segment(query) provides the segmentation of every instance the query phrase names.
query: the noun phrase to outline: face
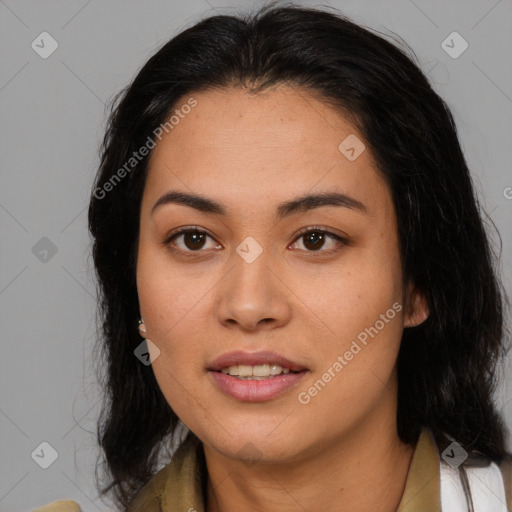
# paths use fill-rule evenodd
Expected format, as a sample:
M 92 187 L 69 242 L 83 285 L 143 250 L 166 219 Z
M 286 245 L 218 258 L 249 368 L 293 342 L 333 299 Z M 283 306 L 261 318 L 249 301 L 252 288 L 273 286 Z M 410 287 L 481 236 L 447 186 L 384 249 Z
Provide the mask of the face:
M 161 352 L 153 361 L 153 370 L 164 396 L 176 414 L 206 445 L 230 458 L 251 458 L 251 446 L 263 460 L 296 460 L 347 439 L 356 432 L 396 421 L 396 360 L 404 327 L 415 325 L 425 319 L 426 311 L 422 298 L 407 306 L 404 301 L 396 219 L 390 189 L 378 170 L 361 134 L 336 111 L 303 90 L 283 85 L 252 97 L 242 89 L 227 89 L 191 94 L 197 103 L 157 144 L 152 153 L 141 207 L 137 270 L 139 303 L 148 338 Z M 214 360 L 233 350 L 253 354 L 268 350 L 295 363 L 301 372 L 246 381 L 211 370 Z M 221 205 L 216 208 L 200 209 L 173 200 L 155 206 L 159 199 L 170 191 L 200 196 Z M 339 194 L 338 199 L 282 206 L 306 195 Z

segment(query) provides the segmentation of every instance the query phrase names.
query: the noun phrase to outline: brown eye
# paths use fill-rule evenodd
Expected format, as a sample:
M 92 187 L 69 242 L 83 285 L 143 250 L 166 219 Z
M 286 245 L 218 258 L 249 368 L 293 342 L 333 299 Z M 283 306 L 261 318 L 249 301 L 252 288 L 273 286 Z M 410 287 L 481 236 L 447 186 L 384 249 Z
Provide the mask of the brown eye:
M 173 252 L 189 253 L 198 252 L 206 252 L 201 250 L 205 247 L 208 238 L 212 239 L 212 237 L 205 232 L 195 228 L 183 228 L 173 233 L 163 241 L 164 246 L 168 246 Z M 220 248 L 219 244 L 215 247 Z
M 340 245 L 346 245 L 347 241 L 343 238 L 335 234 L 325 230 L 317 228 L 308 228 L 308 230 L 302 232 L 296 240 L 297 240 L 293 245 L 297 244 L 299 240 L 303 240 L 303 245 L 307 252 L 331 253 L 337 251 Z M 326 249 L 322 250 L 330 239 L 332 241 L 331 246 Z
M 201 232 L 197 231 L 189 231 L 184 233 L 183 234 L 183 240 L 186 247 L 192 250 L 196 250 L 202 248 L 205 242 L 205 234 Z
M 325 234 L 321 232 L 310 232 L 303 236 L 305 248 L 306 247 L 311 250 L 317 250 L 321 248 L 325 242 Z

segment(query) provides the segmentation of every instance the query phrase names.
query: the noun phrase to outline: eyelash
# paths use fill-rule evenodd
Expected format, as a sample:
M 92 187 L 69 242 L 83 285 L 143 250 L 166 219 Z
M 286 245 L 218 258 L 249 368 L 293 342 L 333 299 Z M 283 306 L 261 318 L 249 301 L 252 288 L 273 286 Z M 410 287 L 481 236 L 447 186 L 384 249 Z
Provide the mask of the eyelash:
M 340 250 L 340 246 L 345 246 L 349 243 L 347 239 L 318 226 L 310 226 L 300 230 L 291 245 L 293 245 L 301 238 L 310 233 L 320 233 L 330 238 L 334 239 L 337 243 L 337 247 L 330 250 L 324 250 L 320 249 L 317 251 L 307 250 L 305 251 L 316 257 L 319 252 L 318 256 L 325 255 L 330 255 Z M 195 233 L 204 234 L 213 239 L 213 237 L 206 232 L 202 230 L 197 226 L 180 228 L 176 231 L 173 232 L 162 241 L 163 245 L 169 248 L 173 252 L 179 253 L 186 257 L 194 257 L 198 253 L 205 252 L 200 249 L 196 251 L 178 249 L 171 247 L 171 242 L 180 235 L 188 233 Z

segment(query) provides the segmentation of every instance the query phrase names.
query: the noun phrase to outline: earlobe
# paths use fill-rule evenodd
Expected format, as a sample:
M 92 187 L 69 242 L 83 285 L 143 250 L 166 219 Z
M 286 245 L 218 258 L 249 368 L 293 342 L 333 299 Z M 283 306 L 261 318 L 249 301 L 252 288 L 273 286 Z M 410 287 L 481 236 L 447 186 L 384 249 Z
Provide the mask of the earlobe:
M 145 321 L 141 318 L 140 317 L 138 326 L 139 334 L 144 338 L 145 338 L 146 328 L 144 322 Z
M 405 316 L 404 327 L 414 327 L 423 323 L 429 316 L 429 309 L 425 294 L 413 286 L 411 285 L 409 289 L 408 298 L 409 298 Z

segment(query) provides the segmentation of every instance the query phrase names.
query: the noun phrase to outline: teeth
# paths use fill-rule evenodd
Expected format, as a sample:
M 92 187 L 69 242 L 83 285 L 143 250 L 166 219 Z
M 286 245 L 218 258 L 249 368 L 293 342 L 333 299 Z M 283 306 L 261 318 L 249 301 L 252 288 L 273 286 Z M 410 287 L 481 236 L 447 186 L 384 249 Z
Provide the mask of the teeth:
M 284 368 L 278 365 L 272 365 L 270 369 L 270 370 L 271 375 L 278 375 L 281 373 L 288 373 L 290 370 L 286 368 Z
M 252 367 L 247 365 L 239 365 L 238 367 L 238 371 L 237 375 L 241 377 L 245 377 L 252 376 Z
M 270 375 L 271 373 L 270 365 L 269 364 L 265 364 L 263 365 L 255 365 L 252 369 L 252 375 L 255 376 L 262 377 L 266 377 Z
M 288 374 L 290 370 L 279 365 L 275 364 L 264 364 L 260 365 L 235 365 L 221 369 L 222 373 L 241 378 L 251 378 L 258 380 L 282 374 Z

